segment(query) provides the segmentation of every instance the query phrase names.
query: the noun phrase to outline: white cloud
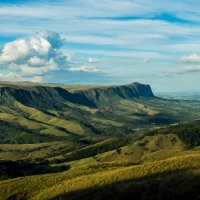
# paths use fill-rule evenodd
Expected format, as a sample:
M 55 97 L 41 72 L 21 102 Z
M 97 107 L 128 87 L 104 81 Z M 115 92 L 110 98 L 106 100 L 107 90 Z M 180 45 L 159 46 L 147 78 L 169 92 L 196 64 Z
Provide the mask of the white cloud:
M 64 68 L 68 66 L 68 58 L 65 54 L 60 51 L 63 42 L 59 34 L 54 32 L 49 31 L 45 31 L 36 34 L 29 37 L 15 40 L 16 41 L 6 43 L 0 52 L 0 68 L 7 68 L 7 70 L 12 70 L 13 72 L 17 72 L 23 75 L 35 75 L 33 76 L 41 75 L 47 73 L 51 71 L 59 70 L 60 68 Z
M 180 68 L 176 68 L 178 69 L 168 71 L 163 73 L 162 75 L 167 77 L 171 77 L 173 76 L 186 74 L 191 73 L 200 72 L 200 65 L 198 66 L 187 66 Z
M 31 67 L 25 64 L 24 65 L 20 65 L 19 70 L 20 68 L 21 73 L 22 71 L 23 73 L 29 75 L 27 74 L 31 75 L 34 74 L 41 75 L 49 72 L 50 71 L 54 71 L 58 69 L 57 65 L 52 61 L 52 64 L 51 61 L 50 61 L 46 63 L 44 63 L 48 66 L 40 67 Z
M 77 67 L 70 67 L 69 70 L 75 72 L 88 72 L 93 73 L 100 72 L 101 71 L 99 67 L 85 66 L 81 66 Z
M 43 77 L 41 76 L 36 76 L 28 77 L 20 75 L 17 74 L 12 72 L 7 72 L 9 73 L 0 73 L 0 81 L 26 81 L 37 82 L 41 82 L 43 81 Z
M 198 42 L 200 27 L 198 23 L 182 23 L 172 19 L 178 17 L 186 20 L 199 21 L 199 2 L 195 0 L 171 0 L 167 1 L 159 0 L 126 0 L 104 0 L 100 1 L 88 0 L 83 1 L 79 0 L 71 1 L 59 0 L 55 2 L 46 1 L 29 2 L 21 5 L 7 4 L 0 5 L 0 34 L 9 38 L 31 33 L 34 31 L 39 31 L 45 29 L 51 29 L 62 33 L 72 43 L 65 47 L 70 50 L 72 54 L 78 55 L 81 61 L 91 57 L 103 59 L 112 56 L 112 61 L 106 64 L 102 63 L 106 72 L 110 71 L 118 71 L 121 77 L 121 71 L 125 71 L 121 66 L 125 67 L 123 63 L 116 69 L 116 65 L 113 64 L 115 58 L 120 59 L 124 57 L 127 59 L 131 58 L 135 63 L 126 70 L 130 75 L 130 70 L 138 65 L 146 62 L 144 58 L 149 58 L 151 62 L 148 66 L 153 71 L 163 71 L 167 70 L 169 66 L 175 69 L 179 63 L 181 55 L 188 55 L 196 49 L 196 53 L 198 53 L 200 42 Z M 27 60 L 26 67 L 24 63 L 17 63 L 18 67 L 16 69 L 23 73 L 40 75 L 48 71 L 46 59 L 38 55 L 34 55 Z M 52 71 L 65 65 L 55 62 L 50 70 Z M 84 65 L 83 63 L 77 63 L 76 65 L 72 63 L 70 67 L 75 68 L 78 72 L 78 66 Z M 161 18 L 164 14 L 169 14 L 169 18 Z M 127 15 L 134 18 L 131 20 L 126 20 Z M 15 67 L 10 66 L 13 71 Z M 45 38 L 43 34 L 40 38 Z M 140 67 L 138 71 L 143 69 Z M 87 44 L 92 44 L 91 47 Z M 121 20 L 118 18 L 125 18 Z
M 181 60 L 185 62 L 198 63 L 200 62 L 200 55 L 194 53 L 192 54 L 191 55 L 182 57 Z
M 181 52 L 188 53 L 189 51 L 188 47 L 195 49 L 194 46 L 198 49 L 199 43 L 197 38 L 197 34 L 200 30 L 200 26 L 193 24 L 184 24 L 167 21 L 163 19 L 156 18 L 163 14 L 167 13 L 173 17 L 181 16 L 188 18 L 185 14 L 193 15 L 197 14 L 196 20 L 199 20 L 198 9 L 194 0 L 190 3 L 186 0 L 181 1 L 177 0 L 173 1 L 153 0 L 148 1 L 148 3 L 144 0 L 127 0 L 123 1 L 119 0 L 104 0 L 100 1 L 86 0 L 85 1 L 79 0 L 67 2 L 68 1 L 58 0 L 56 3 L 48 2 L 27 3 L 19 6 L 7 5 L 1 6 L 0 11 L 1 22 L 0 23 L 0 34 L 16 34 L 18 35 L 26 33 L 26 34 L 36 30 L 49 29 L 56 30 L 65 34 L 67 33 L 66 38 L 71 42 L 86 44 L 111 45 L 118 47 L 144 51 L 167 52 L 168 56 L 170 51 L 174 55 Z M 118 17 L 127 17 L 125 16 L 136 17 L 136 19 L 130 20 L 117 20 Z M 179 38 L 183 41 L 174 42 L 174 38 Z M 123 53 L 123 49 L 120 49 L 119 53 Z M 62 25 L 67 21 L 67 26 Z M 108 17 L 115 17 L 113 19 Z M 154 17 L 155 19 L 150 19 Z M 188 45 L 184 47 L 183 45 Z
M 46 64 L 45 63 L 45 59 L 40 58 L 36 56 L 34 56 L 30 58 L 28 62 L 28 64 L 30 64 L 32 66 L 38 66 Z
M 200 72 L 200 66 L 187 66 L 185 67 L 184 67 L 178 70 L 177 71 L 178 74 L 182 74 L 196 72 Z
M 18 5 L 9 4 L 1 5 L 0 10 L 0 16 L 10 15 L 15 17 L 38 18 L 51 18 L 57 19 L 68 18 L 72 18 L 78 16 L 84 16 L 88 17 L 101 16 L 101 17 L 108 16 L 110 17 L 115 16 L 129 16 L 134 14 L 136 16 L 145 16 L 149 15 L 151 16 L 158 15 L 163 12 L 172 13 L 185 18 L 192 19 L 198 10 L 199 2 L 195 0 L 182 0 L 181 3 L 177 0 L 174 1 L 170 0 L 166 1 L 160 0 L 149 0 L 148 2 L 145 0 L 103 0 L 99 1 L 89 0 L 73 0 L 69 2 L 65 0 L 59 0 L 53 3 L 50 1 L 39 1 L 35 3 L 31 1 L 23 5 L 23 3 L 17 6 Z
M 88 58 L 88 62 L 91 63 L 97 63 L 99 61 L 97 59 L 93 58 Z

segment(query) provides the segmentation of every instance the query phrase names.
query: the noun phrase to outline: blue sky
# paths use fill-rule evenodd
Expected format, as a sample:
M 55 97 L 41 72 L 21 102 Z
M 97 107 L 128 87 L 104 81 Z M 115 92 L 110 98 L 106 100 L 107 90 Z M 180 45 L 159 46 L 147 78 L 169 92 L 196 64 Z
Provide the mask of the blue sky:
M 94 0 L 65 0 L 51 1 L 46 0 L 42 1 L 34 0 L 5 0 L 0 2 L 0 80 L 50 82 L 70 84 L 121 84 L 133 82 L 150 83 L 155 92 L 164 91 L 199 91 L 200 79 L 200 1 L 194 0 L 105 0 L 98 1 Z

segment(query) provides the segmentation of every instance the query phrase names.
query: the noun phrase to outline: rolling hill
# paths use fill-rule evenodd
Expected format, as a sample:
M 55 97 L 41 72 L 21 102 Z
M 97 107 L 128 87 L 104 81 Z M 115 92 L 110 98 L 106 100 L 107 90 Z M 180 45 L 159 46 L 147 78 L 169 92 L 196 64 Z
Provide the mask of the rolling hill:
M 153 127 L 162 126 L 179 122 L 192 120 L 199 117 L 200 109 L 195 103 L 191 102 L 187 104 L 182 102 L 163 99 L 155 97 L 150 86 L 136 83 L 118 86 L 90 86 L 85 87 L 57 85 L 51 84 L 44 85 L 40 84 L 22 83 L 0 83 L 0 119 L 4 127 L 1 132 L 2 143 L 32 143 L 34 135 L 38 142 L 47 142 L 52 140 L 51 138 L 57 137 L 57 140 L 66 139 L 89 138 L 106 135 L 119 134 L 131 134 L 142 128 L 149 129 Z M 23 130 L 32 133 L 32 139 L 23 141 L 19 134 L 15 134 L 11 130 L 14 123 L 15 129 Z M 5 123 L 10 128 L 6 131 Z
M 41 84 L 26 82 L 15 83 L 9 82 L 0 82 L 0 199 L 4 200 L 11 199 L 88 199 L 162 199 L 199 199 L 200 155 L 200 102 L 196 100 L 165 99 L 157 97 L 153 94 L 150 86 L 137 83 L 115 86 L 70 86 L 54 84 Z

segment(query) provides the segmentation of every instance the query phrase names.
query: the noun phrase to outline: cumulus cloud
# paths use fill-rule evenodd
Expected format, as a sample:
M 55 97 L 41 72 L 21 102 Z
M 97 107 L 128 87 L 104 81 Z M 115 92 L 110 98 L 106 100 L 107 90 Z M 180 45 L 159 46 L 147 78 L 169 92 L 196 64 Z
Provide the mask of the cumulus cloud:
M 70 67 L 69 70 L 75 72 L 88 72 L 93 73 L 101 71 L 99 67 L 85 66 L 80 66 L 78 67 Z
M 180 59 L 184 62 L 197 63 L 199 63 L 200 61 L 200 55 L 199 55 L 195 53 L 192 54 L 188 56 L 184 56 Z
M 63 44 L 63 40 L 58 33 L 50 31 L 44 31 L 39 33 L 38 33 L 29 37 L 25 38 L 18 39 L 14 41 L 6 43 L 0 51 L 0 67 L 8 70 L 12 70 L 12 72 L 20 74 L 20 76 L 26 77 L 27 75 L 31 75 L 37 77 L 46 73 L 57 70 L 68 66 L 68 57 L 60 50 Z
M 174 70 L 169 71 L 165 73 L 165 76 L 174 76 L 178 75 L 191 73 L 200 72 L 200 55 L 199 55 L 195 53 L 194 53 L 192 54 L 191 54 L 187 56 L 183 56 L 181 59 L 181 61 L 187 63 L 187 65 L 180 68 L 178 68 Z

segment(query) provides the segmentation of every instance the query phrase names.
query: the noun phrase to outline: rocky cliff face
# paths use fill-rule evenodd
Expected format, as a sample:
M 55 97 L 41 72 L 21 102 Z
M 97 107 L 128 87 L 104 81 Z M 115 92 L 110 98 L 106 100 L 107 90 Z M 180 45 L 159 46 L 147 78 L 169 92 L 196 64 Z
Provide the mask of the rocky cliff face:
M 83 95 L 89 100 L 95 103 L 96 104 L 107 101 L 112 100 L 119 98 L 127 99 L 142 98 L 153 98 L 155 97 L 151 89 L 150 85 L 146 85 L 138 83 L 133 83 L 131 84 L 119 86 L 101 87 L 99 87 L 86 90 L 79 91 L 78 94 L 82 94 Z
M 10 85 L 0 87 L 0 103 L 11 103 L 16 100 L 22 103 L 33 107 L 44 108 L 59 108 L 63 106 L 67 102 L 83 105 L 91 107 L 95 107 L 109 101 L 113 101 L 121 98 L 125 99 L 144 98 L 154 98 L 152 91 L 150 86 L 137 83 L 134 83 L 126 85 L 118 86 L 100 87 L 96 87 L 91 89 L 75 91 L 76 92 L 71 92 L 61 87 L 34 86 L 27 86 L 29 87 L 21 86 L 22 87 L 16 86 L 8 86 Z
M 62 88 L 56 87 L 35 86 L 33 87 L 12 87 L 6 86 L 4 87 L 0 87 L 0 102 L 3 103 L 10 104 L 14 101 L 17 101 L 21 103 L 29 106 L 36 107 L 41 109 L 46 108 L 53 108 L 57 109 L 61 108 L 66 105 L 64 104 L 67 102 L 84 105 L 89 106 L 94 108 L 95 104 L 84 96 L 80 94 L 72 93 Z

